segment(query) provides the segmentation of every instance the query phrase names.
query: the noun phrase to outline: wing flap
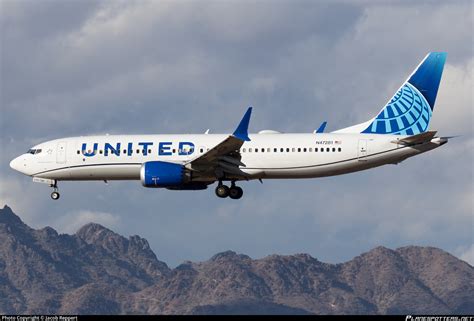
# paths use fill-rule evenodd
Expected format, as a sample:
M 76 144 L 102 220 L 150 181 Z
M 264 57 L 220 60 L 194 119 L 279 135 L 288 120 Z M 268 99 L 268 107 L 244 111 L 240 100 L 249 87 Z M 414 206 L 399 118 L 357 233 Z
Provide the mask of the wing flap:
M 218 162 L 219 158 L 224 156 L 229 158 L 237 159 L 227 155 L 238 150 L 243 144 L 245 142 L 231 135 L 223 141 L 199 157 L 193 160 L 189 163 L 194 170 L 200 167 L 206 167 L 215 166 Z
M 235 166 L 240 166 L 245 167 L 247 166 L 238 159 L 233 157 L 227 156 L 219 156 L 218 159 L 231 164 Z
M 218 161 L 218 166 L 223 169 L 223 171 L 228 173 L 231 174 L 244 177 L 248 177 L 249 175 L 241 170 L 238 166 L 232 165 L 227 164 L 229 163 L 219 162 Z

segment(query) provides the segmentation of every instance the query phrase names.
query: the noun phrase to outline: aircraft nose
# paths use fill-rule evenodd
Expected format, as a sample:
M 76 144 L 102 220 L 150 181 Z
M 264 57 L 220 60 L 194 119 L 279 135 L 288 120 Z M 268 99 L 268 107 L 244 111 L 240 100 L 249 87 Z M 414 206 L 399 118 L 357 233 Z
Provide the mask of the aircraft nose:
M 17 171 L 21 172 L 21 162 L 20 157 L 18 157 L 14 159 L 9 163 L 11 164 L 9 164 L 11 168 Z

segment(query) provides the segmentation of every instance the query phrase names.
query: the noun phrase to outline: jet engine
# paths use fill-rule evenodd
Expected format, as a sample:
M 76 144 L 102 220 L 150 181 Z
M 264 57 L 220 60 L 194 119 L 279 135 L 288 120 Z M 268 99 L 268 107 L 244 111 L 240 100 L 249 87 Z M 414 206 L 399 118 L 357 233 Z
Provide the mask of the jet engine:
M 140 171 L 140 178 L 143 186 L 148 187 L 173 187 L 180 186 L 186 183 L 188 180 L 186 176 L 185 169 L 183 165 L 174 163 L 159 161 L 150 161 L 143 164 Z

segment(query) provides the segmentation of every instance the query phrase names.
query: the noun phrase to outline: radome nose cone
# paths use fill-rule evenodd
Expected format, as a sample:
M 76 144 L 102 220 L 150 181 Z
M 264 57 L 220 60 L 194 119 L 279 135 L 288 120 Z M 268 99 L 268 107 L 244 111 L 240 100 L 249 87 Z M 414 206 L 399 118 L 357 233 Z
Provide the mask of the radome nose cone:
M 20 161 L 19 161 L 18 157 L 14 159 L 9 163 L 11 164 L 9 164 L 11 168 L 17 171 L 19 171 L 19 166 Z

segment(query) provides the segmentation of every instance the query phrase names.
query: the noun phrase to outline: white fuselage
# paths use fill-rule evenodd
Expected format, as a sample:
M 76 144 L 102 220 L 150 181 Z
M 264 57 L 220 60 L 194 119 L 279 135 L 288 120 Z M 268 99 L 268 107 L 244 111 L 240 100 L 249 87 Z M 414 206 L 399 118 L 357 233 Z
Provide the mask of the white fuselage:
M 160 161 L 185 164 L 206 152 L 229 136 L 225 134 L 200 134 L 198 135 L 116 135 L 73 137 L 50 141 L 34 146 L 42 152 L 35 154 L 24 154 L 12 161 L 11 166 L 29 176 L 60 181 L 85 180 L 139 180 L 142 164 L 151 161 Z M 409 157 L 437 148 L 445 142 L 442 138 L 435 138 L 428 142 L 412 146 L 395 143 L 405 137 L 399 135 L 355 134 L 332 133 L 324 134 L 293 134 L 274 133 L 270 134 L 249 134 L 250 140 L 240 147 L 241 162 L 247 166 L 239 168 L 249 175 L 249 179 L 308 178 L 345 174 L 387 164 L 396 164 Z M 195 175 L 192 180 L 212 183 L 218 179 L 212 175 Z

